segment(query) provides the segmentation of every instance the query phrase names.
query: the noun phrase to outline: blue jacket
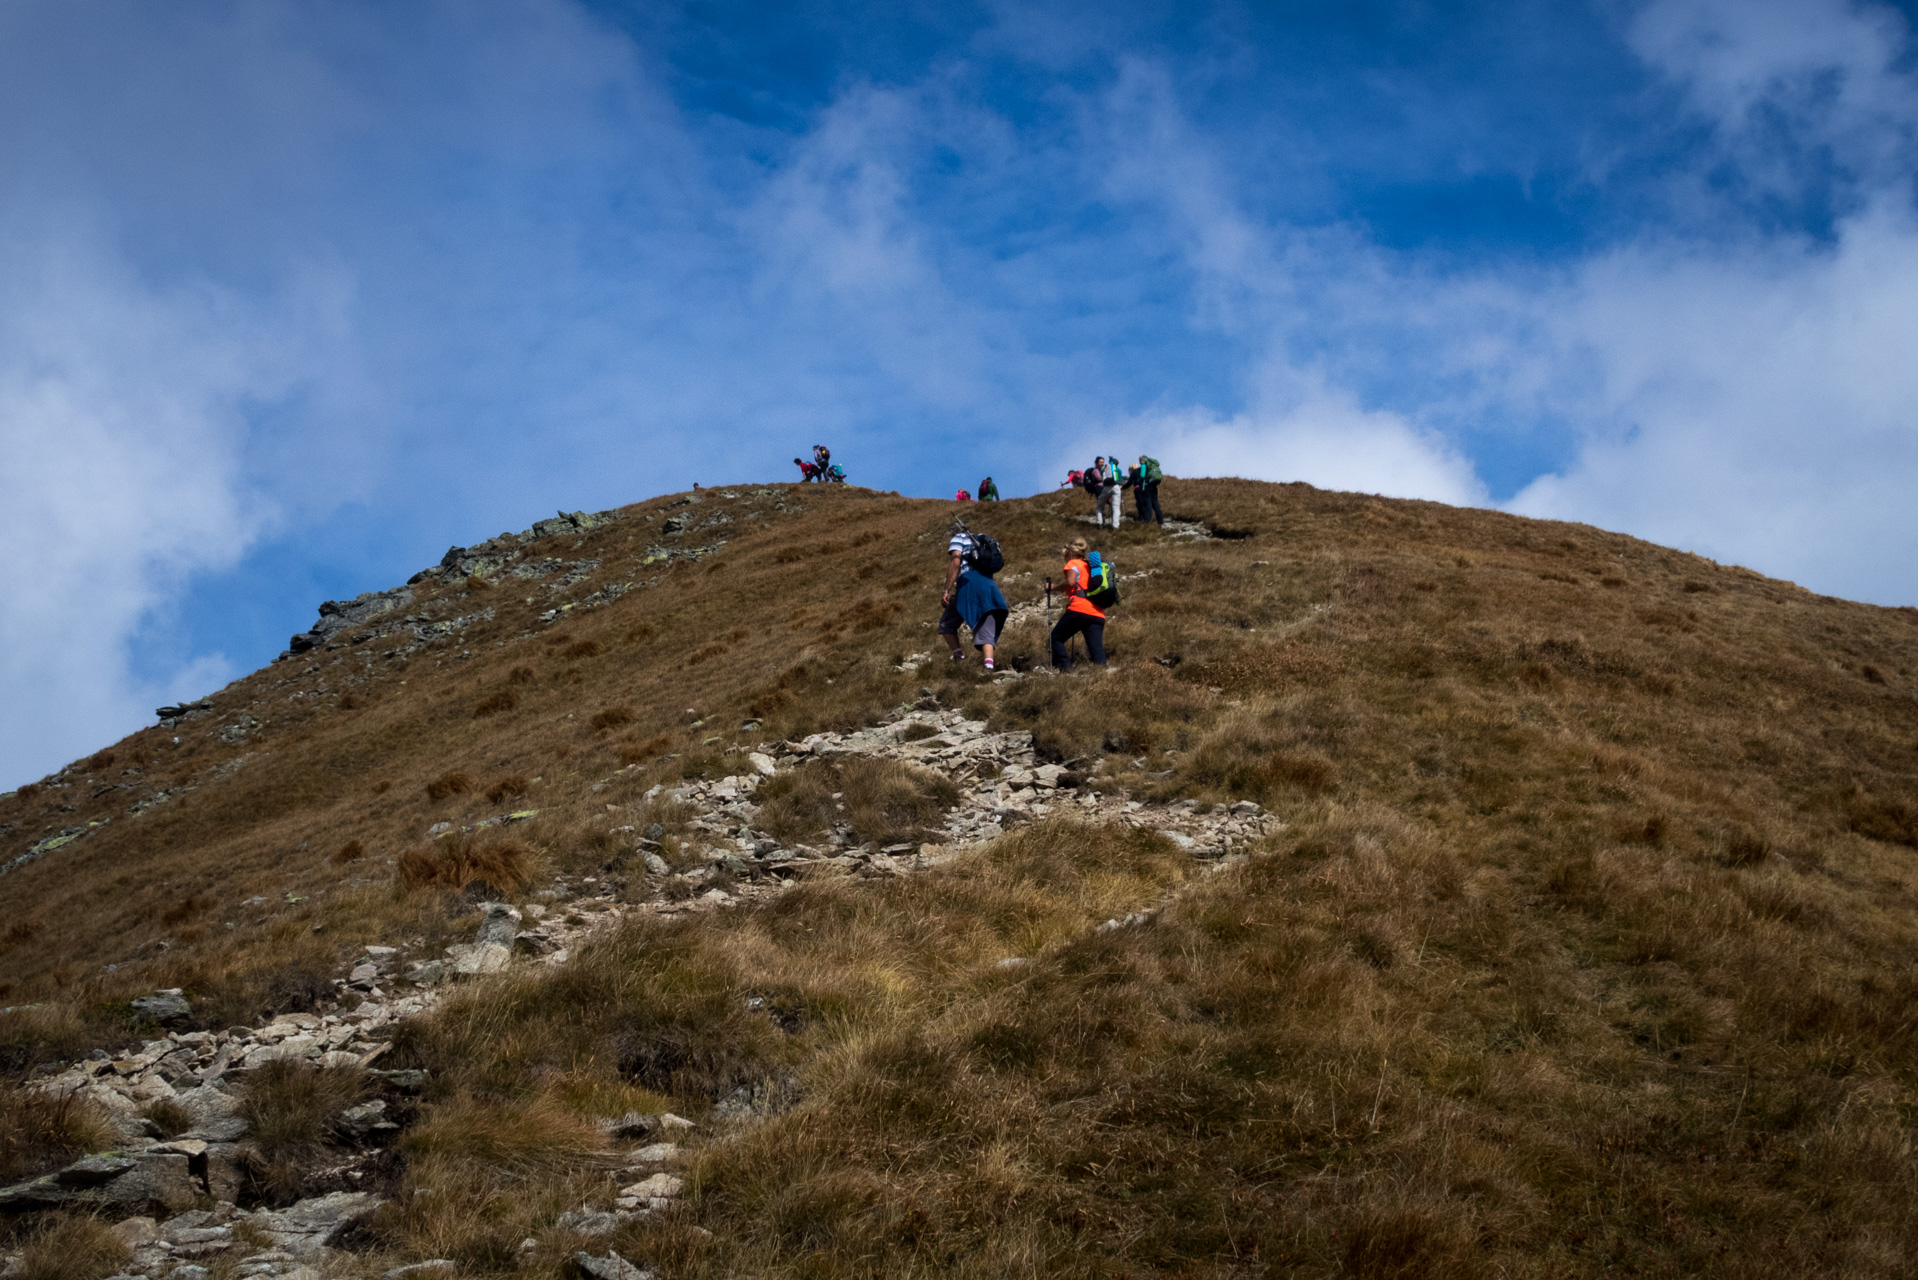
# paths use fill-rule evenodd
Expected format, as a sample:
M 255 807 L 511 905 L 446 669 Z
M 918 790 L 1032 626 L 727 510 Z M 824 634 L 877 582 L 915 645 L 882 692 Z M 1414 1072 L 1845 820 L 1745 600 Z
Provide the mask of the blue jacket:
M 993 613 L 999 613 L 1001 624 L 1010 608 L 999 587 L 992 579 L 970 567 L 963 568 L 955 586 L 955 606 L 968 628 L 976 630 L 985 617 Z

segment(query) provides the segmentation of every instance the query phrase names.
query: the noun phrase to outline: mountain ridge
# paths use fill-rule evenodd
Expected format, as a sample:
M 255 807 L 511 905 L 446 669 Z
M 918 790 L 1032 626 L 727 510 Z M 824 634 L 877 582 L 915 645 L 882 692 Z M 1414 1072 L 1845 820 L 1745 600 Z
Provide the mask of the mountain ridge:
M 619 1250 L 685 1274 L 928 1267 L 1056 1268 L 1078 1248 L 1097 1272 L 1600 1273 L 1620 1258 L 1691 1269 L 1792 1251 L 1833 1273 L 1895 1274 L 1904 1244 L 1912 1035 L 1896 1012 L 1910 991 L 1918 755 L 1918 612 L 1853 604 L 1596 529 L 1292 486 L 1169 479 L 1179 530 L 1091 527 L 1075 494 L 961 509 L 1006 546 L 1013 613 L 997 678 L 943 660 L 933 629 L 950 504 L 861 491 L 749 485 L 666 497 L 454 550 L 403 588 L 325 607 L 306 647 L 0 805 L 0 859 L 79 829 L 0 879 L 13 899 L 0 1000 L 41 1006 L 0 1021 L 0 1051 L 22 1073 L 146 1032 L 131 998 L 178 987 L 208 1030 L 332 1003 L 364 945 L 394 946 L 410 965 L 472 943 L 473 887 L 523 906 L 561 882 L 623 911 L 790 880 L 793 888 L 697 922 L 623 925 L 575 959 L 575 977 L 474 979 L 395 1041 L 394 1062 L 440 1079 L 404 1132 L 394 1192 L 440 1177 L 494 1183 L 449 1134 L 513 1100 L 590 1118 L 622 1099 L 719 1124 L 671 1211 L 620 1225 Z M 915 706 L 1028 741 L 1069 803 L 1057 815 L 1015 805 L 1023 764 L 943 783 L 937 757 L 813 756 L 806 740 L 910 723 Z M 1123 571 L 1110 674 L 1040 675 L 1049 552 L 1075 533 L 1093 538 Z M 404 1261 L 437 1231 L 466 1268 L 493 1270 L 558 1220 L 500 1206 L 497 1232 L 382 1209 L 379 1255 Z M 1186 847 L 1123 821 L 1184 806 L 1207 821 L 1256 805 L 1274 825 L 1236 837 L 1246 861 L 1199 880 Z M 713 1108 L 739 1089 L 780 1101 L 762 1130 L 833 1156 L 811 1174 Z M 1442 1115 L 1486 1164 L 1479 1184 L 1418 1145 Z M 777 765 L 743 826 L 699 807 L 737 805 L 755 753 Z M 740 1021 L 724 993 L 758 992 L 788 1031 Z M 881 860 L 930 844 L 938 859 L 901 880 Z M 1203 1171 L 1185 1192 L 1147 1175 L 1166 1161 Z M 484 1044 L 458 1030 L 477 1017 L 520 1030 Z M 1213 1110 L 1180 1130 L 1178 1088 Z M 1786 1204 L 1822 1244 L 1770 1225 Z M 1320 1202 L 1304 1166 L 1341 1169 Z M 972 1116 L 1025 1115 L 1017 1139 Z M 661 994 L 632 989 L 627 970 L 661 974 Z M 1004 811 L 1005 820 L 950 827 L 948 815 Z M 1131 1003 L 1102 1004 L 1100 964 Z M 1029 1253 L 975 1234 L 988 1218 Z M 1184 1081 L 1165 1095 L 1153 1060 Z

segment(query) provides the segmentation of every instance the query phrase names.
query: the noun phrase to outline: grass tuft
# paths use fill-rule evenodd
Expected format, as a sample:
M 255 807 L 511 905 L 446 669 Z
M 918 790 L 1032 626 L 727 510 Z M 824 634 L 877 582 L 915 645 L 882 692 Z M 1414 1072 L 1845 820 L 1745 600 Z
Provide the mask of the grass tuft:
M 401 854 L 396 865 L 397 882 L 404 892 L 430 887 L 460 892 L 475 884 L 483 884 L 502 894 L 515 894 L 531 881 L 537 861 L 531 848 L 524 841 L 508 838 L 477 840 L 462 835 L 448 837 L 422 849 L 411 849 Z
M 850 757 L 841 760 L 813 761 L 772 778 L 760 789 L 761 825 L 772 834 L 791 841 L 822 839 L 838 823 L 846 823 L 856 840 L 884 843 L 922 840 L 931 834 L 945 812 L 958 802 L 958 789 L 944 776 L 900 761 Z
M 475 706 L 473 714 L 477 719 L 514 710 L 519 704 L 519 697 L 511 687 L 497 691 L 480 700 Z
M 240 1109 L 249 1124 L 249 1139 L 269 1158 L 305 1151 L 325 1143 L 339 1114 L 362 1100 L 368 1089 L 366 1074 L 354 1067 L 315 1068 L 290 1060 L 274 1060 L 250 1071 L 240 1085 Z
M 44 1172 L 78 1156 L 105 1149 L 116 1141 L 117 1136 L 104 1113 L 92 1102 L 73 1096 L 57 1098 L 43 1092 L 18 1087 L 0 1088 L 0 1182 L 10 1182 Z
M 525 776 L 516 774 L 497 778 L 486 789 L 486 797 L 492 804 L 499 804 L 510 798 L 523 796 L 528 789 L 529 784 Z
M 434 801 L 441 801 L 453 796 L 470 793 L 474 788 L 474 781 L 471 775 L 463 771 L 453 770 L 442 774 L 427 784 L 426 791 L 428 798 Z
M 8 1272 L 10 1280 L 97 1280 L 115 1273 L 131 1258 L 131 1250 L 104 1219 L 86 1214 L 56 1213 L 35 1224 L 25 1241 L 18 1269 Z

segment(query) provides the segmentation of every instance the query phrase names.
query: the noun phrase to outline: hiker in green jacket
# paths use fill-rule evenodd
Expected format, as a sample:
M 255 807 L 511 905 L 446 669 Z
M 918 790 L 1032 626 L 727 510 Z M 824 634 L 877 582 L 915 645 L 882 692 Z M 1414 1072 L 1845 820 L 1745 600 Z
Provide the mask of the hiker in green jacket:
M 976 492 L 976 501 L 984 502 L 1000 500 L 999 492 L 992 477 L 988 476 L 980 482 Z
M 1163 525 L 1164 517 L 1159 504 L 1158 490 L 1162 477 L 1162 470 L 1158 461 L 1145 455 L 1140 455 L 1134 471 L 1138 478 L 1134 483 L 1137 518 L 1143 523 L 1149 516 L 1155 524 Z

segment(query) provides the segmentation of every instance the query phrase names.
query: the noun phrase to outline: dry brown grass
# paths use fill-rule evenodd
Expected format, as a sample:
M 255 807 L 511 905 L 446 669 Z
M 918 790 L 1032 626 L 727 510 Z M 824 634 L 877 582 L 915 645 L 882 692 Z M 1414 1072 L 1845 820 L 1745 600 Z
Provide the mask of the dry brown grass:
M 488 1029 L 459 1085 L 483 1105 L 617 1085 L 619 1061 L 696 1107 L 729 1081 L 797 1072 L 806 1101 L 735 1165 L 716 1153 L 688 1210 L 622 1247 L 688 1274 L 969 1271 L 1601 1274 L 1610 1271 L 1895 1276 L 1911 1264 L 1909 972 L 1918 972 L 1911 797 L 1918 792 L 1918 612 L 1857 606 L 1593 529 L 1247 481 L 1166 482 L 1167 507 L 1248 536 L 1190 544 L 1066 523 L 1082 503 L 1037 497 L 977 513 L 1007 550 L 1014 603 L 1033 601 L 1062 533 L 1084 530 L 1136 578 L 1108 632 L 1116 672 L 993 686 L 966 672 L 896 670 L 930 636 L 947 507 L 849 490 L 703 498 L 705 514 L 759 505 L 724 551 L 697 566 L 638 566 L 667 498 L 564 547 L 647 585 L 548 629 L 506 591 L 457 643 L 386 661 L 361 645 L 278 664 L 215 697 L 218 715 L 263 700 L 280 709 L 248 748 L 148 729 L 113 750 L 182 794 L 137 816 L 84 767 L 0 801 L 17 843 L 105 816 L 113 822 L 6 878 L 19 917 L 64 922 L 6 951 L 10 1002 L 54 1001 L 63 1027 L 0 1018 L 0 1053 L 22 1068 L 128 1031 L 124 998 L 158 986 L 186 985 L 209 1022 L 312 997 L 365 940 L 471 936 L 443 893 L 400 894 L 326 855 L 348 836 L 373 849 L 417 847 L 433 823 L 485 817 L 475 791 L 426 794 L 441 774 L 537 779 L 539 818 L 512 829 L 546 867 L 598 866 L 618 855 L 607 810 L 683 773 L 728 769 L 766 740 L 871 723 L 930 688 L 941 703 L 1035 732 L 1043 755 L 1133 796 L 1261 800 L 1291 825 L 1273 861 L 1205 884 L 1150 929 L 1103 934 L 1012 971 L 968 968 L 1019 923 L 1050 919 L 1025 896 L 901 897 L 903 885 L 806 887 L 789 909 L 645 953 L 634 977 L 581 971 L 578 989 L 605 1009 L 574 1016 L 572 995 L 509 983 L 461 1015 Z M 537 1173 L 496 1206 L 495 1243 L 582 1192 L 569 1174 Z M 773 555 L 802 527 L 820 579 L 860 584 L 841 601 L 811 601 Z M 589 724 L 607 706 L 679 731 L 654 754 Z M 350 675 L 367 705 L 349 718 L 288 696 Z M 1043 660 L 1042 626 L 1018 624 L 1000 647 L 1013 668 Z M 761 986 L 802 1021 L 739 1021 Z M 521 698 L 515 715 L 472 718 L 476 701 L 509 684 Z M 424 585 L 418 607 L 460 609 L 460 589 Z M 184 926 L 162 918 L 186 896 L 215 903 Z M 738 629 L 741 595 L 764 603 L 757 630 Z M 694 1220 L 740 1245 L 695 1244 Z
M 530 785 L 524 776 L 515 774 L 496 779 L 486 788 L 486 797 L 490 803 L 499 804 L 510 798 L 514 798 L 525 795 Z
M 241 1113 L 249 1123 L 249 1139 L 268 1160 L 304 1153 L 327 1142 L 339 1114 L 362 1100 L 369 1086 L 364 1072 L 352 1067 L 315 1068 L 298 1061 L 275 1060 L 250 1071 L 238 1089 Z
M 506 712 L 516 709 L 519 704 L 518 695 L 510 688 L 500 690 L 480 700 L 474 707 L 474 718 L 481 718 Z
M 397 859 L 396 876 L 401 889 L 408 892 L 426 887 L 461 892 L 474 885 L 485 885 L 503 896 L 522 890 L 532 879 L 537 861 L 534 851 L 523 841 L 510 838 L 474 839 L 460 835 L 444 838 L 427 847 L 407 850 Z
M 772 834 L 789 841 L 820 840 L 839 822 L 846 823 L 855 840 L 886 843 L 924 839 L 959 798 L 957 788 L 941 774 L 894 760 L 848 757 L 837 760 L 810 762 L 772 778 L 760 789 L 761 825 Z
M 118 1271 L 132 1253 L 104 1219 L 84 1214 L 54 1214 L 34 1223 L 28 1230 L 21 1253 L 21 1269 L 10 1273 L 14 1280 L 99 1280 Z
M 159 1128 L 163 1137 L 174 1138 L 193 1129 L 195 1121 L 192 1114 L 177 1102 L 171 1099 L 158 1099 L 141 1108 L 140 1114 Z
M 335 865 L 344 865 L 363 860 L 366 855 L 364 844 L 359 839 L 351 839 L 344 844 L 332 855 L 332 860 Z
M 442 801 L 451 797 L 471 793 L 474 789 L 474 780 L 470 774 L 462 770 L 453 770 L 441 774 L 427 784 L 425 790 L 429 800 Z
M 56 1098 L 41 1092 L 16 1087 L 0 1088 L 0 1184 L 47 1172 L 79 1155 L 106 1149 L 117 1137 L 105 1115 L 92 1102 L 72 1097 Z

